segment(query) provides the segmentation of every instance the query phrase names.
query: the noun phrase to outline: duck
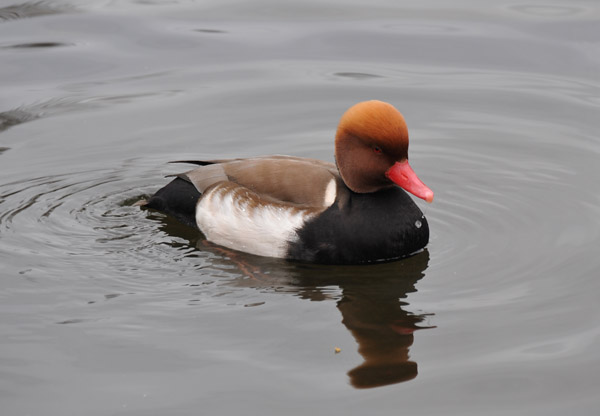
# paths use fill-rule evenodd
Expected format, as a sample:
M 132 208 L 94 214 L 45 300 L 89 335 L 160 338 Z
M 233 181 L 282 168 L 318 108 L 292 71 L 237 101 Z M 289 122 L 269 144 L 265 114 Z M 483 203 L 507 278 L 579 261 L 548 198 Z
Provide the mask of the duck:
M 233 250 L 292 261 L 325 264 L 364 264 L 401 259 L 424 249 L 429 242 L 429 226 L 423 213 L 408 193 L 429 202 L 433 201 L 434 193 L 418 177 L 408 162 L 409 135 L 404 116 L 391 104 L 376 99 L 357 103 L 344 112 L 337 127 L 334 146 L 335 164 L 316 159 L 277 155 L 230 159 L 176 161 L 197 165 L 194 169 L 173 176 L 173 180 L 141 204 L 146 209 L 157 210 L 199 230 L 208 241 Z

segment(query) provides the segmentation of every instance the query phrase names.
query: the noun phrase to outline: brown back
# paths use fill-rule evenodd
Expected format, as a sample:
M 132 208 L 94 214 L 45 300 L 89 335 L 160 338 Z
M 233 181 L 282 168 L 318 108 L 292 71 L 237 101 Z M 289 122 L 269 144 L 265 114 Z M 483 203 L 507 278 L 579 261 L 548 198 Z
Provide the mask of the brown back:
M 225 181 L 230 181 L 245 187 L 260 195 L 274 200 L 303 206 L 320 207 L 324 206 L 326 190 L 332 180 L 339 180 L 337 169 L 334 164 L 325 162 L 319 160 L 284 156 L 269 156 L 256 158 L 222 161 L 197 168 L 180 176 L 188 179 L 202 193 L 212 185 Z

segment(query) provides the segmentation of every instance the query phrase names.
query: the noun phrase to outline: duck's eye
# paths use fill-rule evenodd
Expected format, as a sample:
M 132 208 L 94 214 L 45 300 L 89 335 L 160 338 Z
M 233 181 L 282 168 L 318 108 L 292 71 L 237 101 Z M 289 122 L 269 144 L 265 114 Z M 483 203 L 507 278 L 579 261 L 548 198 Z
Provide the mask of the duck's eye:
M 383 153 L 382 152 L 382 151 L 381 147 L 377 146 L 374 146 L 373 149 L 374 153 L 379 154 Z

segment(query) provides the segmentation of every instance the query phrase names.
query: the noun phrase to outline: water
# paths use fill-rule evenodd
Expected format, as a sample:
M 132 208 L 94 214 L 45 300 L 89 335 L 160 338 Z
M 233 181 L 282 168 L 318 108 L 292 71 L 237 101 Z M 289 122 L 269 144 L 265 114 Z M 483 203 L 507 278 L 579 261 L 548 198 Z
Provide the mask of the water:
M 353 414 L 473 415 L 488 414 L 595 414 L 598 408 L 600 317 L 597 276 L 600 268 L 599 108 L 600 104 L 600 9 L 595 1 L 510 1 L 502 4 L 463 0 L 451 6 L 446 2 L 308 2 L 106 1 L 83 6 L 75 2 L 0 2 L 0 368 L 0 402 L 5 414 Z M 225 251 L 158 213 L 140 211 L 133 203 L 168 182 L 164 176 L 182 170 L 166 161 L 199 157 L 239 157 L 278 153 L 332 160 L 332 139 L 339 116 L 354 102 L 374 98 L 391 102 L 404 113 L 411 135 L 411 165 L 437 195 L 433 205 L 421 204 L 433 233 L 427 250 L 405 261 L 362 267 L 329 267 L 295 264 Z

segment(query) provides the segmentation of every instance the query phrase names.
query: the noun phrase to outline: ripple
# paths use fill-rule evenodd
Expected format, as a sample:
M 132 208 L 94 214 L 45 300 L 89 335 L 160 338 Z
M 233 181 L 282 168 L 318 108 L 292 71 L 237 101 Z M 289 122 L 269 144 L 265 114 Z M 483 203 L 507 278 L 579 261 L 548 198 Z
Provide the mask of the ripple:
M 115 104 L 126 104 L 142 100 L 155 98 L 161 96 L 169 96 L 180 93 L 180 90 L 170 90 L 166 91 L 140 92 L 134 93 L 106 95 L 100 95 L 84 98 L 73 96 L 52 99 L 22 106 L 8 111 L 0 112 L 0 132 L 15 126 L 42 118 L 67 113 L 111 106 Z M 73 85 L 73 88 L 77 88 L 81 85 Z
M 572 16 L 586 12 L 585 9 L 580 7 L 561 6 L 545 5 L 518 5 L 516 6 L 512 6 L 509 8 L 516 11 L 519 13 L 532 16 L 547 17 L 557 17 Z
M 194 29 L 195 33 L 196 32 L 211 34 L 223 34 L 228 33 L 227 31 L 215 29 L 210 29 L 203 28 L 199 29 Z
M 0 242 L 1 251 L 17 256 L 30 257 L 44 253 L 44 257 L 55 258 L 54 264 L 62 264 L 66 269 L 73 268 L 81 273 L 101 275 L 105 272 L 110 273 L 111 268 L 106 269 L 106 262 L 115 262 L 113 271 L 118 270 L 124 272 L 143 269 L 144 260 L 133 261 L 140 249 L 148 245 L 148 236 L 144 231 L 151 223 L 143 220 L 143 214 L 137 209 L 123 204 L 123 201 L 135 200 L 141 197 L 145 187 L 137 182 L 134 186 L 127 178 L 123 169 L 98 169 L 26 179 L 0 185 L 0 233 L 4 236 Z M 112 257 L 103 257 L 111 254 L 117 254 Z
M 598 186 L 594 174 L 597 154 L 574 142 L 564 142 L 560 145 L 544 143 L 532 146 L 531 141 L 508 133 L 494 126 L 489 128 L 486 135 L 494 137 L 492 141 L 505 144 L 496 148 L 485 140 L 478 139 L 479 134 L 462 134 L 462 139 L 443 139 L 431 139 L 422 146 L 422 154 L 426 156 L 425 166 L 444 166 L 443 170 L 425 171 L 424 180 L 436 193 L 436 199 L 431 206 L 423 207 L 430 225 L 431 237 L 429 248 L 433 259 L 429 273 L 447 275 L 453 284 L 442 283 L 445 299 L 438 299 L 436 307 L 452 309 L 486 308 L 495 305 L 507 305 L 524 298 L 533 290 L 543 293 L 547 301 L 551 299 L 559 302 L 563 292 L 556 287 L 563 286 L 566 291 L 571 283 L 561 277 L 560 269 L 568 273 L 568 264 L 578 264 L 577 271 L 583 282 L 587 275 L 590 247 L 596 246 L 600 238 L 595 222 L 600 213 L 597 201 Z M 452 298 L 462 299 L 460 304 L 452 304 Z M 571 165 L 577 160 L 577 172 Z M 581 189 L 591 190 L 582 194 Z M 452 136 L 460 136 L 455 131 Z
M 0 132 L 6 130 L 11 127 L 39 118 L 39 115 L 32 112 L 25 108 L 19 108 L 3 112 L 0 112 Z
M 56 4 L 46 1 L 38 1 L 36 2 L 26 2 L 1 8 L 0 9 L 0 22 L 27 18 L 71 12 L 75 10 L 73 6 L 61 4 L 63 5 Z
M 334 76 L 342 78 L 348 78 L 357 80 L 361 80 L 377 78 L 382 78 L 382 76 L 374 74 L 357 72 L 338 72 L 333 74 Z
M 468 31 L 466 27 L 457 25 L 455 26 L 448 24 L 433 24 L 430 22 L 425 22 L 413 23 L 404 22 L 400 23 L 395 23 L 389 24 L 387 23 L 380 26 L 384 29 L 389 30 L 399 33 L 409 34 L 413 36 L 426 35 L 449 35 L 464 34 Z
M 74 43 L 52 42 L 32 42 L 30 43 L 26 43 L 10 45 L 3 46 L 0 48 L 9 49 L 27 49 L 48 48 L 54 48 L 59 47 L 74 46 Z

